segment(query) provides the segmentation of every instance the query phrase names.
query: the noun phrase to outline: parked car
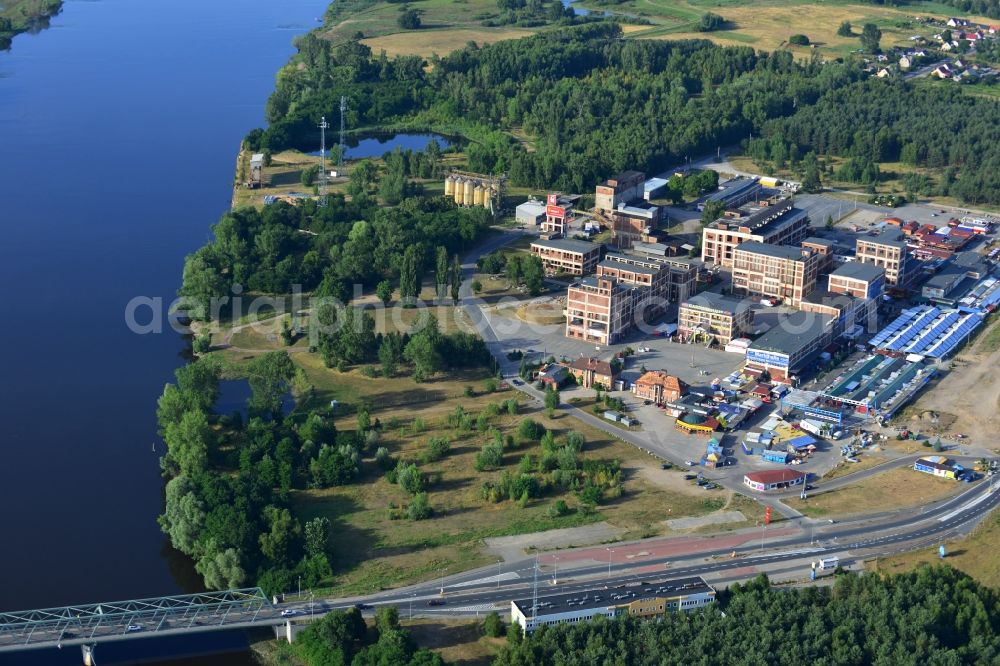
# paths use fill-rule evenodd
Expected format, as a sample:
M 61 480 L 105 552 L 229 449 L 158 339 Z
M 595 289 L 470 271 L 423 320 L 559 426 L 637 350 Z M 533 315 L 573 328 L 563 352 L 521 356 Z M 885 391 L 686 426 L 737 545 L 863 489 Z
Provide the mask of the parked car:
M 665 470 L 670 469 L 672 468 L 673 464 L 669 462 L 665 462 L 661 464 L 661 469 Z
M 513 385 L 517 386 L 521 386 L 523 385 L 523 381 L 519 379 L 513 379 L 512 381 Z
M 685 465 L 690 466 L 694 466 L 697 464 L 693 461 L 689 460 L 685 460 Z

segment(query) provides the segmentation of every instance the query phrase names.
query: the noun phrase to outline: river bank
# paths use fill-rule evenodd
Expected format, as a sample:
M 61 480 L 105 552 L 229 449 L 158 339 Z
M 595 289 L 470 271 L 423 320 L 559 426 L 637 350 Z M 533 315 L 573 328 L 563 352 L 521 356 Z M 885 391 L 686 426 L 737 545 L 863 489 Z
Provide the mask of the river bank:
M 37 32 L 48 27 L 51 18 L 59 14 L 63 6 L 63 0 L 8 0 L 0 5 L 0 50 L 10 49 L 14 37 L 24 32 Z

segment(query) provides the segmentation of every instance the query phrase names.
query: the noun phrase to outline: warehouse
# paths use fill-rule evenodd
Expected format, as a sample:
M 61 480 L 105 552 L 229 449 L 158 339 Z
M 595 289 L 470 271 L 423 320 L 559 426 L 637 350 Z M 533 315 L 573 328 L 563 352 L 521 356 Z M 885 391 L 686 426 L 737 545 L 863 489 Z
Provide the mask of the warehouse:
M 628 584 L 613 588 L 601 587 L 590 590 L 511 601 L 511 625 L 516 624 L 529 634 L 539 627 L 565 623 L 585 622 L 599 616 L 610 618 L 621 616 L 656 617 L 670 612 L 694 610 L 715 603 L 716 591 L 699 576 L 672 580 L 644 581 L 640 584 Z
M 761 194 L 762 188 L 757 178 L 737 177 L 719 184 L 718 190 L 705 198 L 706 203 L 710 201 L 721 202 L 727 207 L 739 206 L 755 199 Z M 704 204 L 699 204 L 699 210 L 704 209 Z
M 918 306 L 904 311 L 892 322 L 884 328 L 869 341 L 869 345 L 877 350 L 902 354 L 917 354 L 934 358 L 941 358 L 945 357 L 966 341 L 983 322 L 985 314 L 972 308 L 944 309 L 933 306 Z
M 744 477 L 744 484 L 755 491 L 768 491 L 777 490 L 805 484 L 807 474 L 790 469 L 777 469 L 752 472 L 748 472 Z
M 544 221 L 546 213 L 545 205 L 539 201 L 535 200 L 530 200 L 517 206 L 515 210 L 516 221 L 520 224 L 525 225 L 537 226 Z
M 786 317 L 770 330 L 751 344 L 747 350 L 745 370 L 756 377 L 765 372 L 775 381 L 786 381 L 818 356 L 824 347 L 832 341 L 835 319 L 827 315 L 798 312 Z

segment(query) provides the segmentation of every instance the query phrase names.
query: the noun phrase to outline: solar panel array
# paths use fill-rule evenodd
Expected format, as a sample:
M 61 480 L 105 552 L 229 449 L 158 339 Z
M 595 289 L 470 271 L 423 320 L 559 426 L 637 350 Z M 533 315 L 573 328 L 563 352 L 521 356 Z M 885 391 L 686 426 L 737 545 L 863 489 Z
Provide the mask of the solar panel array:
M 984 315 L 979 309 L 965 308 L 944 310 L 933 306 L 919 306 L 905 311 L 895 320 L 871 339 L 870 344 L 876 348 L 905 353 L 912 353 L 938 358 L 946 356 L 967 338 L 984 321 Z

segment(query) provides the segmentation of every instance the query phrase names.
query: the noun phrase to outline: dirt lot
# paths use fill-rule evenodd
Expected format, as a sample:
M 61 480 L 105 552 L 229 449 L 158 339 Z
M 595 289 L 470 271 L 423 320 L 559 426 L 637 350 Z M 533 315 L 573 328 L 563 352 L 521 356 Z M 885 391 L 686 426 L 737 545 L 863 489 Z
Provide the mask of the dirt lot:
M 957 356 L 951 364 L 952 368 L 937 384 L 923 394 L 905 415 L 907 425 L 919 424 L 927 420 L 927 415 L 920 419 L 922 412 L 932 411 L 939 413 L 939 425 L 951 422 L 950 432 L 966 434 L 970 437 L 963 442 L 989 447 L 996 451 L 995 433 L 1000 429 L 1000 416 L 996 413 L 1000 405 L 1000 375 L 995 371 L 1000 363 L 1000 349 L 993 350 L 993 340 L 1000 329 L 995 321 L 989 328 L 979 334 L 970 349 Z

